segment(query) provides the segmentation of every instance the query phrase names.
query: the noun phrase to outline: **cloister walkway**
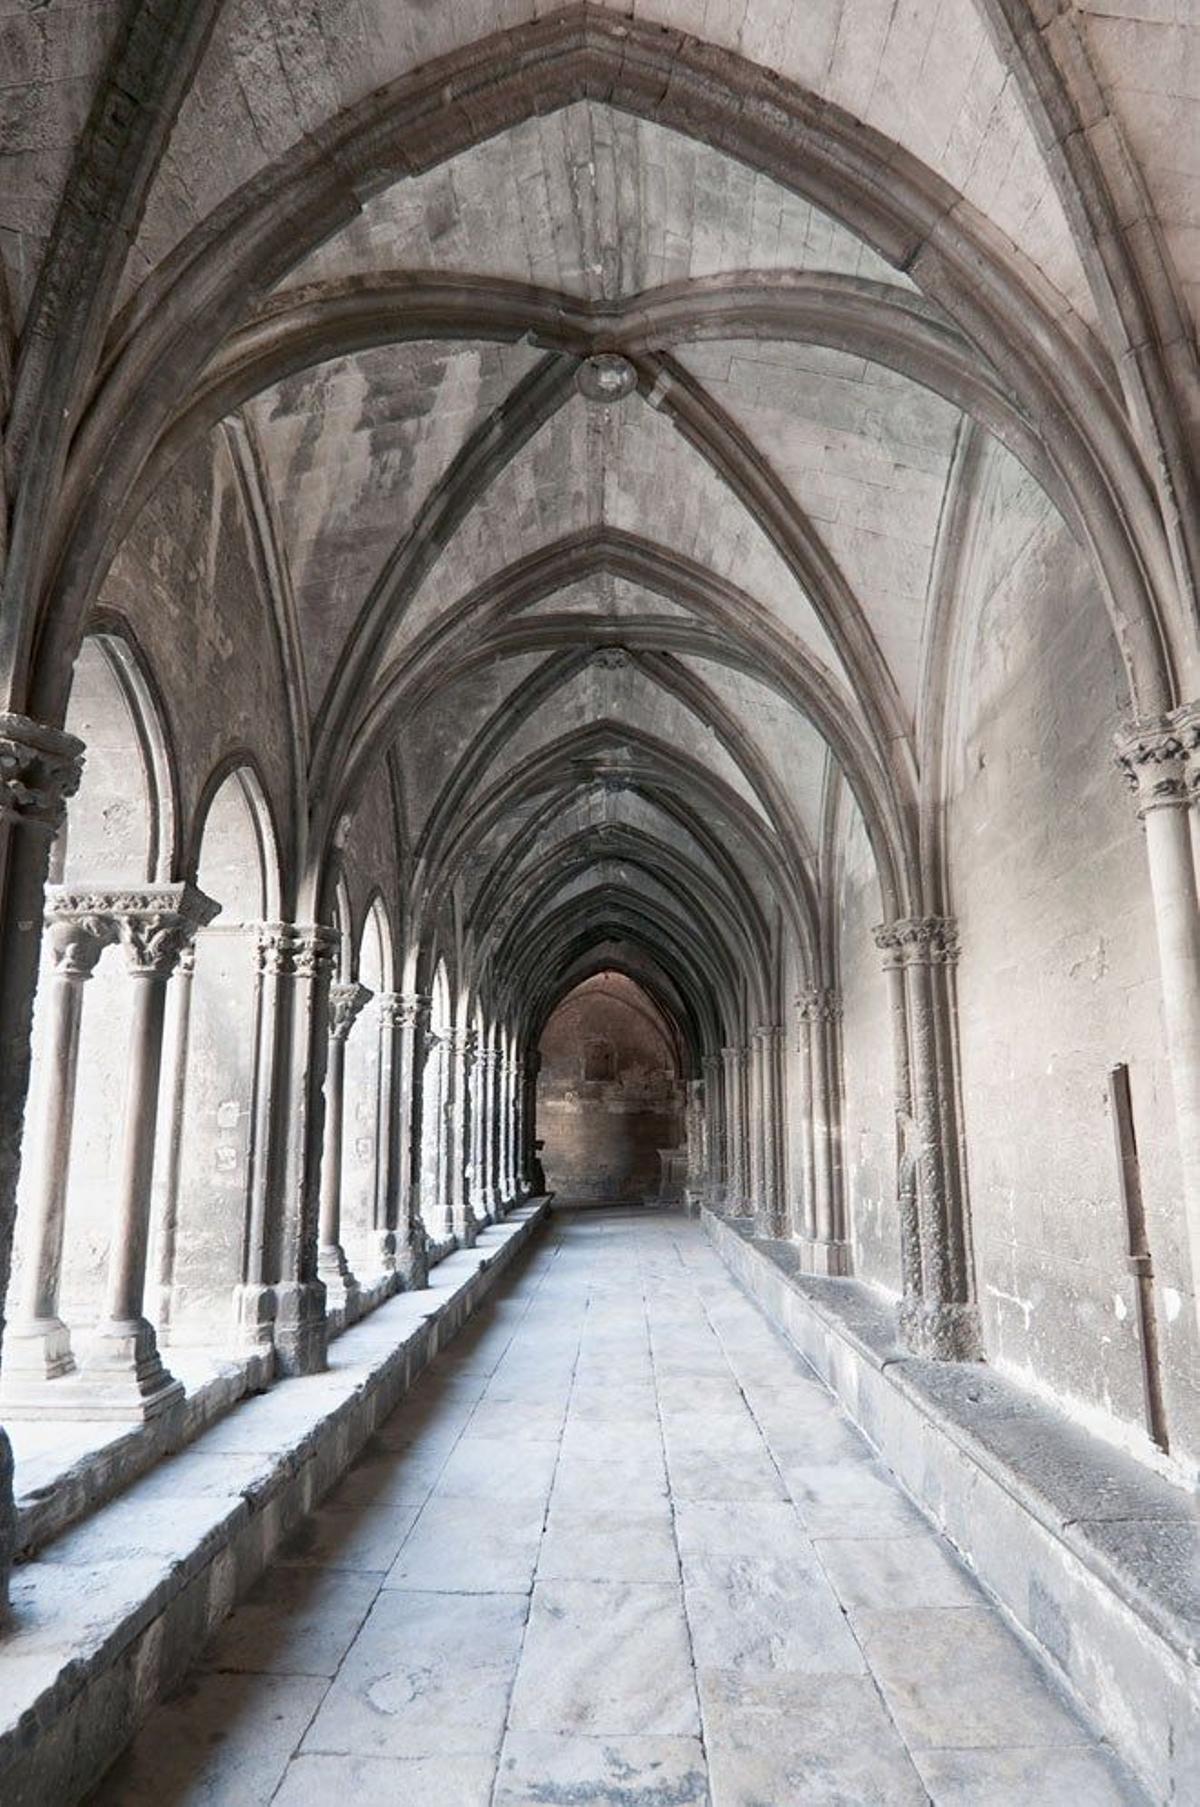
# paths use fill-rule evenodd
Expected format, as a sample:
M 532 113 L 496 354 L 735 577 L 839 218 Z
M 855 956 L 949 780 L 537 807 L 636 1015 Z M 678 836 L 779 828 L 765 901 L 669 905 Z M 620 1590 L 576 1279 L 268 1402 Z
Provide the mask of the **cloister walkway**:
M 106 1807 L 301 1807 L 333 1801 L 352 1807 L 591 1807 L 807 1807 L 812 1804 L 1105 1807 L 1143 1798 L 1056 1692 L 809 1371 L 732 1282 L 694 1221 L 664 1211 L 561 1212 L 526 1263 L 434 1366 L 223 1631 L 183 1693 L 157 1711 L 94 1799 Z

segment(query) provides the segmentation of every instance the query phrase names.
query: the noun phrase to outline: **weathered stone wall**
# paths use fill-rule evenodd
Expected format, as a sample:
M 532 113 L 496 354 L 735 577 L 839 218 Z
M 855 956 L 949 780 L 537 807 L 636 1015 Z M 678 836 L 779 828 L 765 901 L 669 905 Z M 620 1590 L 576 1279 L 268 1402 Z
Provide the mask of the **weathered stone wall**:
M 895 1135 L 892 1033 L 880 954 L 872 935 L 883 914 L 874 860 L 860 812 L 850 810 L 844 839 L 840 907 L 840 948 L 845 1086 L 843 1129 L 846 1196 L 854 1275 L 897 1294 L 900 1288 L 900 1258 L 895 1176 Z
M 204 786 L 220 762 L 251 752 L 285 850 L 292 820 L 292 742 L 280 644 L 281 623 L 273 622 L 257 569 L 231 456 L 220 436 L 212 436 L 189 453 L 143 509 L 109 574 L 100 601 L 131 629 L 161 701 L 180 777 L 182 833 L 193 823 Z
M 548 1186 L 562 1199 L 599 1199 L 637 1202 L 658 1194 L 660 1178 L 659 1150 L 678 1146 L 683 1138 L 683 1094 L 670 1044 L 653 1016 L 653 1007 L 633 982 L 616 974 L 603 974 L 571 994 L 551 1016 L 542 1035 L 537 1104 L 537 1135 L 546 1142 L 542 1157 Z
M 1167 1377 L 1168 1415 L 1177 1452 L 1200 1455 L 1200 1406 L 1169 1077 L 1165 1063 L 1155 939 L 1141 829 L 1113 769 L 1111 735 L 1127 703 L 1118 653 L 1083 555 L 1026 480 L 1003 466 L 991 481 L 991 559 L 974 573 L 977 625 L 965 664 L 961 732 L 952 763 L 948 820 L 951 890 L 962 942 L 959 988 L 966 1135 L 978 1281 L 989 1357 L 1003 1368 L 1061 1397 L 1081 1415 L 1136 1442 L 1143 1411 L 1134 1297 L 1106 1096 L 1108 1067 L 1129 1063 Z

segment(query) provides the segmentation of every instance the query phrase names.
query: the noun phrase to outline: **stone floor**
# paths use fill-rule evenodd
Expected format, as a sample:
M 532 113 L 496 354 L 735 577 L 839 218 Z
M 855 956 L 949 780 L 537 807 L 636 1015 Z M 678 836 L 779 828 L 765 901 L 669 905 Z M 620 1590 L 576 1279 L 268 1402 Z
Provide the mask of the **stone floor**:
M 1096 1743 L 792 1351 L 737 1289 L 693 1222 L 665 1212 L 595 1211 L 558 1217 L 527 1263 L 422 1380 L 328 1502 L 227 1624 L 183 1692 L 158 1710 L 94 1799 L 96 1807 L 327 1807 L 693 1807 L 908 1806 L 1087 1807 L 1144 1801 L 1107 1749 Z

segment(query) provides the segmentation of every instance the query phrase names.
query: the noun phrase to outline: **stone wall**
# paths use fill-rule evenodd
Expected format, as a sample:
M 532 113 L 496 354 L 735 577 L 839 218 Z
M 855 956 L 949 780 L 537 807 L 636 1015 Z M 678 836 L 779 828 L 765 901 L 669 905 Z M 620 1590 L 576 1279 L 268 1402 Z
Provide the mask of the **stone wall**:
M 608 972 L 575 989 L 552 1014 L 542 1035 L 537 1104 L 537 1136 L 546 1143 L 542 1155 L 547 1187 L 563 1200 L 578 1199 L 638 1202 L 658 1194 L 660 1179 L 659 1150 L 678 1146 L 683 1140 L 683 1096 L 673 1050 L 652 1003 L 633 981 Z
M 1111 733 L 1126 704 L 1118 652 L 1084 557 L 1059 521 L 1011 469 L 994 475 L 988 502 L 995 516 L 992 558 L 975 573 L 977 624 L 965 659 L 960 732 L 951 765 L 948 822 L 950 883 L 963 949 L 958 977 L 966 1136 L 978 1282 L 989 1358 L 1110 1434 L 1142 1446 L 1143 1408 L 1135 1309 L 1106 1091 L 1110 1064 L 1129 1063 L 1166 1373 L 1167 1409 L 1176 1454 L 1200 1455 L 1200 1403 L 1169 1077 L 1165 1062 L 1154 932 L 1141 828 L 1113 769 Z

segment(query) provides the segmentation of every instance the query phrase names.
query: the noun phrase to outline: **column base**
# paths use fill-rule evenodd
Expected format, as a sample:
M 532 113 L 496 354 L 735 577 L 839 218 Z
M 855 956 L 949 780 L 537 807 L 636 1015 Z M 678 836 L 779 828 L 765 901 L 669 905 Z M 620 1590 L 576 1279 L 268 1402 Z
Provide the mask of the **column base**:
M 460 1248 L 473 1248 L 484 1225 L 476 1216 L 473 1210 L 468 1207 L 461 1219 L 454 1227 L 453 1234 Z
M 404 1290 L 416 1290 L 428 1287 L 429 1264 L 427 1239 L 422 1225 L 418 1223 L 413 1228 L 410 1240 L 400 1245 L 397 1252 L 396 1270 L 399 1281 Z
M 9 1323 L 4 1332 L 3 1369 L 0 1373 L 0 1403 L 6 1403 L 10 1382 L 22 1383 L 30 1379 L 41 1382 L 57 1379 L 75 1372 L 76 1366 L 68 1328 L 57 1316 Z
M 905 1344 L 915 1354 L 930 1360 L 952 1362 L 974 1362 L 983 1358 L 982 1328 L 978 1307 L 972 1303 L 948 1302 L 912 1298 L 902 1301 L 899 1313 L 900 1326 Z
M 240 1353 L 253 1353 L 270 1349 L 274 1341 L 274 1328 L 277 1305 L 274 1288 L 261 1284 L 242 1284 L 233 1289 L 233 1309 L 235 1325 L 235 1344 Z
M 318 1275 L 325 1288 L 325 1314 L 340 1313 L 347 1320 L 355 1314 L 361 1291 L 360 1284 L 350 1267 L 341 1244 L 322 1245 L 318 1251 Z
M 396 1273 L 397 1266 L 397 1234 L 395 1229 L 369 1230 L 364 1241 L 364 1256 L 363 1271 L 366 1278 L 373 1282 Z
M 274 1336 L 277 1362 L 280 1373 L 288 1377 L 325 1371 L 327 1364 L 326 1288 L 320 1280 L 282 1284 L 275 1289 L 277 1304 Z
M 849 1246 L 845 1242 L 831 1241 L 802 1235 L 796 1239 L 801 1253 L 801 1270 L 810 1274 L 827 1277 L 846 1277 L 851 1271 Z
M 110 1321 L 98 1327 L 82 1370 L 42 1381 L 31 1375 L 7 1375 L 2 1408 L 9 1418 L 60 1421 L 148 1422 L 184 1402 L 184 1386 L 167 1371 L 159 1353 L 153 1328 L 146 1319 Z

